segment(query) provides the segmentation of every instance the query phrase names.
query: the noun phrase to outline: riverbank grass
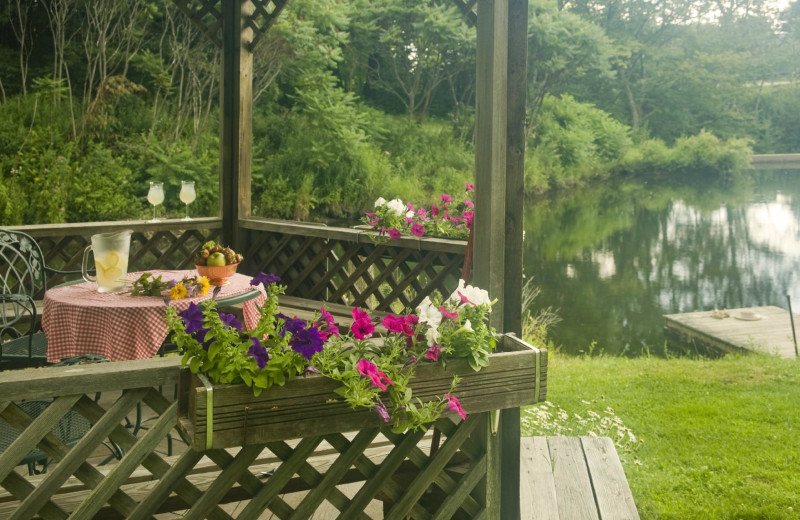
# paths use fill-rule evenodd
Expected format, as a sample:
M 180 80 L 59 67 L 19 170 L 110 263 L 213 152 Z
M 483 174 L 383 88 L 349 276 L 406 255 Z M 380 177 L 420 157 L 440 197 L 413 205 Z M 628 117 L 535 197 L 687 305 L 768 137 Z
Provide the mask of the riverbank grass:
M 548 405 L 540 405 L 523 412 L 523 435 L 555 434 L 553 428 L 562 428 L 562 435 L 580 435 L 592 430 L 616 439 L 619 453 L 642 519 L 800 519 L 800 362 L 764 355 L 732 356 L 714 360 L 596 357 L 571 357 L 557 354 L 551 357 L 548 368 Z M 543 410 L 559 417 L 547 422 Z

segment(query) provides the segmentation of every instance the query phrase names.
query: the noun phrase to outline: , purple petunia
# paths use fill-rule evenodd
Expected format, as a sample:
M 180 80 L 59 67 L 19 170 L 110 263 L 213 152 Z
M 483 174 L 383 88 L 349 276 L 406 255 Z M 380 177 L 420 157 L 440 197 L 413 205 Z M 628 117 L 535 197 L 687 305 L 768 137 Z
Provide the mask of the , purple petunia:
M 234 328 L 240 331 L 243 329 L 242 323 L 238 320 L 236 316 L 232 314 L 223 313 L 219 313 L 219 317 L 223 324 L 230 328 Z
M 284 317 L 284 326 L 280 332 L 281 337 L 285 337 L 286 332 L 290 333 L 295 337 L 299 332 L 307 327 L 307 322 L 301 319 L 297 318 L 292 318 Z
M 270 273 L 259 272 L 256 276 L 254 276 L 250 282 L 250 286 L 256 286 L 263 283 L 265 287 L 273 283 L 279 282 L 281 279 L 280 277 L 274 274 Z
M 248 355 L 255 359 L 258 366 L 260 370 L 263 370 L 269 360 L 269 355 L 265 348 L 263 347 L 258 339 L 254 337 L 251 337 L 253 344 L 248 351 Z
M 208 351 L 209 348 L 214 339 L 211 335 L 207 340 L 206 337 L 211 330 L 207 328 L 202 328 L 193 333 L 193 338 L 201 344 L 204 350 Z
M 425 233 L 425 229 L 423 225 L 419 223 L 415 222 L 411 227 L 411 233 L 416 236 L 418 237 L 422 237 Z
M 390 422 L 390 416 L 386 407 L 383 402 L 379 398 L 378 404 L 372 407 L 372 409 L 379 417 L 384 423 Z
M 183 319 L 185 326 L 186 334 L 191 334 L 203 328 L 203 314 L 198 305 L 192 302 L 187 309 L 177 314 Z
M 401 238 L 402 235 L 400 231 L 395 227 L 388 231 L 388 235 L 393 239 L 397 239 Z
M 319 330 L 314 327 L 309 327 L 309 328 L 298 331 L 290 341 L 289 343 L 292 349 L 300 354 L 307 359 L 311 360 L 315 353 L 322 351 L 324 342 Z

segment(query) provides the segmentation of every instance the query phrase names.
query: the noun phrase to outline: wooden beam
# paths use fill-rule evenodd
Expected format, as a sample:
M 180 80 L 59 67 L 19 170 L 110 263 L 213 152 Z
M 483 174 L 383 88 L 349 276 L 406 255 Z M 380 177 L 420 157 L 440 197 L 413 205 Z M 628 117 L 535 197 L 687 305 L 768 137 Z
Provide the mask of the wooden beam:
M 507 0 L 480 0 L 478 6 L 476 108 L 476 186 L 475 235 L 473 258 L 474 280 L 476 285 L 489 291 L 490 297 L 498 299 L 491 314 L 492 325 L 501 331 L 503 326 L 504 307 L 505 229 L 507 100 L 507 69 L 508 21 Z
M 222 216 L 222 239 L 236 250 L 242 247 L 237 224 L 239 219 L 250 216 L 250 199 L 252 144 L 252 94 L 253 56 L 248 47 L 253 38 L 253 29 L 244 27 L 245 19 L 252 14 L 253 5 L 246 0 L 223 1 L 223 25 L 222 78 L 220 92 L 220 201 Z
M 498 298 L 491 314 L 491 325 L 501 331 L 504 325 L 505 294 L 506 198 L 507 101 L 508 31 L 508 0 L 479 0 L 477 23 L 476 143 L 476 207 L 473 258 L 473 278 L 476 285 L 487 290 L 492 298 Z M 501 439 L 497 434 L 493 412 L 484 431 L 479 432 L 477 439 L 487 450 L 487 472 L 482 492 L 488 518 L 501 518 L 501 475 L 504 470 L 501 466 Z
M 527 82 L 527 46 L 528 0 L 508 0 L 508 11 L 507 128 L 505 207 L 505 242 L 503 331 L 515 333 L 522 337 L 523 242 L 525 125 Z M 499 433 L 501 437 L 501 518 L 511 520 L 518 520 L 520 516 L 520 409 L 509 409 L 501 412 Z

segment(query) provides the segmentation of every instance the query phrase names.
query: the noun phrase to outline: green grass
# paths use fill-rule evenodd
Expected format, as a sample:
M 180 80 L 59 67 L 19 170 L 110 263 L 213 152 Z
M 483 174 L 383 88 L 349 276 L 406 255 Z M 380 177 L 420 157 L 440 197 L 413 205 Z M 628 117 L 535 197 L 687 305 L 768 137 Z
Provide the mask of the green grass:
M 642 519 L 800 519 L 800 362 L 763 355 L 735 356 L 714 360 L 595 357 L 578 358 L 556 355 L 550 357 L 547 400 L 569 412 L 585 418 L 589 409 L 602 415 L 607 406 L 640 441 L 633 444 L 621 442 L 618 450 Z M 538 434 L 528 428 L 527 435 Z

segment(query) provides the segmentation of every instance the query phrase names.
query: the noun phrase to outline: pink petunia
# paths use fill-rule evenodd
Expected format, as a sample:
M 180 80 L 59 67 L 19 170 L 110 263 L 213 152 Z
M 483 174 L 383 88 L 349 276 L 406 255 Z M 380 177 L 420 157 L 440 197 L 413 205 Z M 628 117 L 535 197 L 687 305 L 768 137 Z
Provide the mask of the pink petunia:
M 339 337 L 340 333 L 338 328 L 335 322 L 333 315 L 326 310 L 324 306 L 320 308 L 321 316 L 325 323 L 326 334 L 327 336 L 332 335 Z
M 427 210 L 423 207 L 420 207 L 417 212 L 417 216 L 420 218 L 425 218 L 427 214 Z
M 354 320 L 351 330 L 355 338 L 359 340 L 363 340 L 371 337 L 375 330 L 375 328 L 370 319 L 367 313 L 356 308 L 354 308 L 352 312 L 352 316 Z
M 395 227 L 388 231 L 389 236 L 393 239 L 397 239 L 401 238 L 402 235 L 400 231 Z
M 370 226 L 374 226 L 378 224 L 380 221 L 380 219 L 378 218 L 374 218 L 369 222 Z
M 462 218 L 465 223 L 466 223 L 467 227 L 471 227 L 473 220 L 474 216 L 474 212 L 472 211 L 466 211 L 462 214 Z
M 417 316 L 410 314 L 403 317 L 403 332 L 406 336 L 410 338 L 415 336 L 415 328 L 418 323 L 419 319 Z
M 376 215 L 376 213 L 374 212 L 367 212 L 364 214 L 368 217 L 375 217 Z
M 445 394 L 445 397 L 448 401 L 446 409 L 454 411 L 461 417 L 463 421 L 467 417 L 457 397 L 453 395 L 449 394 Z
M 391 315 L 387 315 L 382 321 L 383 326 L 390 332 L 395 333 L 404 333 L 404 320 L 402 317 Z
M 388 389 L 387 385 L 394 385 L 393 381 L 383 372 L 377 369 L 377 366 L 373 363 L 365 359 L 361 359 L 357 364 L 357 369 L 361 375 L 370 379 L 372 384 L 380 388 L 384 391 Z
M 414 210 L 414 209 L 413 205 L 409 202 L 407 202 L 406 205 L 408 210 L 413 212 Z
M 434 346 L 429 347 L 425 354 L 425 357 L 433 361 L 438 361 L 439 353 L 440 355 L 441 347 L 437 344 L 432 345 Z
M 476 306 L 476 304 L 472 302 L 465 296 L 460 292 L 462 291 L 457 291 L 457 295 L 458 294 L 460 298 L 462 303 L 469 304 L 473 306 Z
M 466 191 L 474 191 L 474 185 L 470 184 L 469 182 L 465 182 L 465 187 Z
M 439 214 L 439 210 L 437 206 L 436 205 L 432 205 L 431 210 L 433 217 L 437 217 Z
M 439 309 L 442 314 L 445 318 L 454 319 L 458 318 L 458 313 L 456 312 L 451 312 L 447 310 L 444 306 L 440 306 Z
M 447 194 L 442 194 L 441 193 L 440 198 L 444 204 L 446 204 L 452 202 L 452 197 Z
M 473 201 L 467 199 L 467 200 L 464 201 L 464 204 L 469 207 L 474 207 L 474 205 L 475 205 Z
M 418 237 L 422 237 L 424 234 L 425 230 L 424 226 L 419 223 L 415 222 L 411 227 L 411 233 L 414 235 Z

